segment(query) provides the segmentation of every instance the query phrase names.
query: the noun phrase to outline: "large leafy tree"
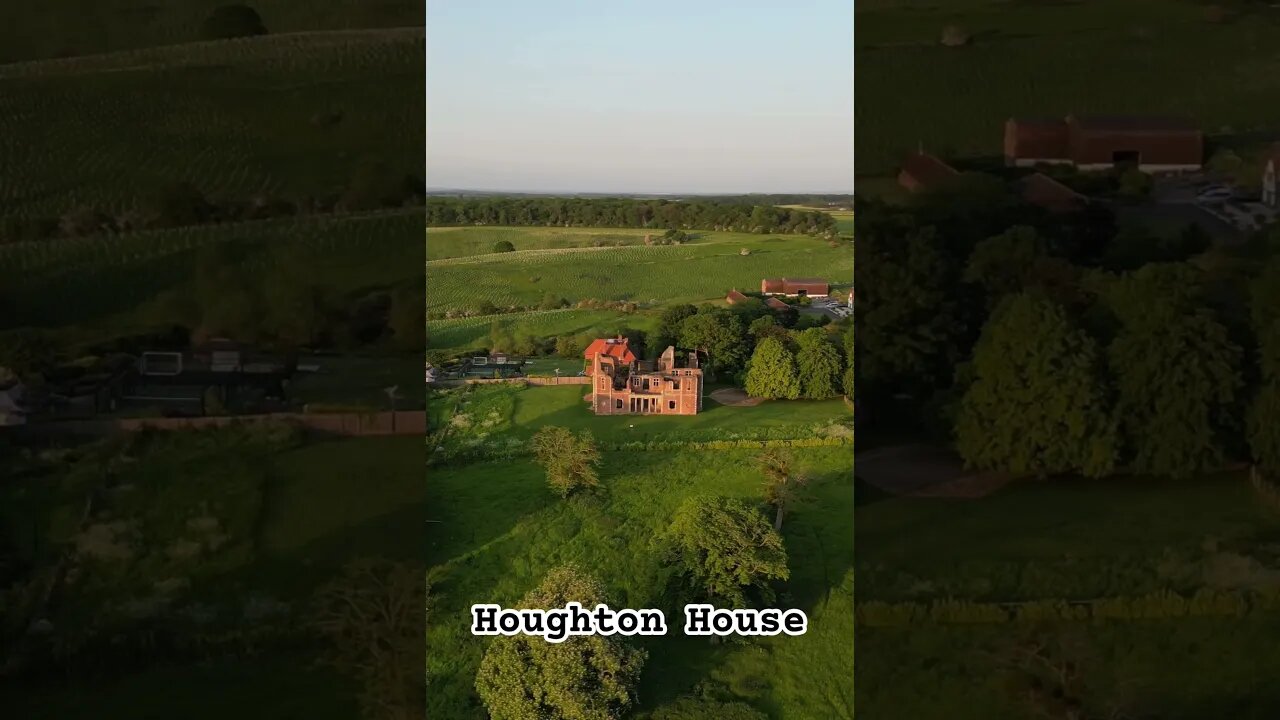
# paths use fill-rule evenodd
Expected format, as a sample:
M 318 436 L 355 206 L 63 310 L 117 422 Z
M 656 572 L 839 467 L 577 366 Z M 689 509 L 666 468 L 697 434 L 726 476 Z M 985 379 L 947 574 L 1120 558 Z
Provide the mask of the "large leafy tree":
M 774 598 L 768 583 L 773 580 L 786 580 L 789 576 L 786 554 L 782 539 L 760 512 L 736 499 L 700 495 L 690 497 L 678 508 L 665 538 L 669 562 L 676 574 L 697 594 L 708 599 L 726 602 L 735 607 L 745 607 L 747 590 L 755 589 L 767 603 Z
M 733 373 L 740 369 L 747 357 L 746 353 L 749 346 L 746 327 L 739 315 L 724 309 L 708 307 L 681 322 L 680 327 L 679 346 L 704 349 L 708 353 L 710 365 L 718 373 Z
M 476 678 L 476 689 L 493 720 L 615 720 L 624 716 L 636 703 L 636 683 L 648 654 L 627 644 L 617 636 L 591 635 L 570 636 L 560 643 L 551 643 L 538 636 L 517 635 L 495 637 L 486 650 Z M 551 569 L 540 585 L 518 602 L 517 607 L 548 609 L 562 607 L 574 600 L 588 609 L 607 601 L 604 589 L 597 579 L 572 564 Z
M 1237 413 L 1243 379 L 1241 369 L 1242 351 L 1202 296 L 1199 271 L 1183 263 L 1152 264 L 1114 280 L 1106 290 L 1106 301 L 1120 326 L 1108 350 L 1109 365 L 1117 383 L 1118 409 L 1122 430 L 1133 454 L 1133 468 L 1139 472 L 1180 478 L 1219 466 L 1240 430 Z
M 650 349 L 652 353 L 657 354 L 663 352 L 666 347 L 679 344 L 681 332 L 681 325 L 683 321 L 697 314 L 697 308 L 689 304 L 678 304 L 665 307 L 659 315 L 658 327 L 650 337 L 651 344 Z
M 785 514 L 800 500 L 804 488 L 808 483 L 808 477 L 797 465 L 792 456 L 779 450 L 770 448 L 763 453 L 756 459 L 765 478 L 765 501 L 775 509 L 774 529 L 780 533 Z
M 532 438 L 533 453 L 537 461 L 546 470 L 548 485 L 563 497 L 583 489 L 595 487 L 599 484 L 598 469 L 600 462 L 600 453 L 590 433 L 584 430 L 576 436 L 566 428 L 555 426 L 544 426 Z
M 767 337 L 758 344 L 752 355 L 746 376 L 745 389 L 750 396 L 768 399 L 797 399 L 801 392 L 801 383 L 797 373 L 795 357 L 779 338 Z
M 964 270 L 963 279 L 982 288 L 988 300 L 988 306 L 993 308 L 1003 297 L 1021 290 L 1028 284 L 1029 276 L 1037 261 L 1047 254 L 1047 244 L 1034 228 L 1027 226 L 1016 226 L 1000 234 L 979 242 L 972 251 Z
M 797 340 L 799 348 L 796 357 L 796 365 L 801 386 L 800 397 L 811 399 L 824 399 L 840 395 L 842 362 L 840 352 L 832 342 L 827 332 L 818 328 L 812 328 L 799 333 Z
M 1008 298 L 989 319 L 976 346 L 972 366 L 973 380 L 962 395 L 955 425 L 956 449 L 970 466 L 1020 473 L 1049 474 L 1075 472 L 1097 477 L 1112 472 L 1118 456 L 1117 432 L 1102 376 L 1103 357 L 1094 339 L 1073 323 L 1061 306 L 1037 294 L 1021 293 Z

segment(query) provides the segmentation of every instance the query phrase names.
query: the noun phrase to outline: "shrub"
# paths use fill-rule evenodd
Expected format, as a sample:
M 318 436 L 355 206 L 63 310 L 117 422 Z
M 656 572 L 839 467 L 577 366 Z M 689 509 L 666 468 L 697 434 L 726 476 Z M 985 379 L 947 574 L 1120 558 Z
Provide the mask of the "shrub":
M 268 32 L 258 13 L 249 6 L 237 4 L 218 7 L 204 21 L 201 26 L 201 38 L 205 40 L 215 40 L 264 35 Z
M 515 252 L 515 246 L 509 241 L 503 240 L 496 243 L 492 246 L 492 252 L 495 253 Z
M 956 25 L 949 25 L 943 29 L 940 38 L 940 42 L 943 46 L 952 47 L 957 47 L 969 44 L 971 38 L 968 32 Z

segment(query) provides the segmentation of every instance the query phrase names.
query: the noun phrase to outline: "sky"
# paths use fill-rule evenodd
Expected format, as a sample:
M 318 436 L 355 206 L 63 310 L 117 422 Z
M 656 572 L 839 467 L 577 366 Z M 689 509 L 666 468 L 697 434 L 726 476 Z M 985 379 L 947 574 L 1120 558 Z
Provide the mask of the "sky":
M 429 188 L 552 193 L 851 193 L 853 188 L 853 0 L 428 0 L 426 30 L 427 184 Z

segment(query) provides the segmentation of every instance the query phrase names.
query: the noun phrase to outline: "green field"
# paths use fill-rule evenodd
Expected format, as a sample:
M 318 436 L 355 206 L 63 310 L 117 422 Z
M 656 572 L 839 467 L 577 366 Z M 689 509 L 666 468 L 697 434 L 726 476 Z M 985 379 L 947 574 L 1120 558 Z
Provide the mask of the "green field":
M 619 300 L 652 303 L 721 299 L 731 289 L 757 290 L 763 277 L 824 277 L 839 288 L 851 283 L 852 255 L 847 246 L 829 247 L 825 242 L 807 237 L 765 237 L 745 234 L 710 233 L 696 242 L 678 246 L 639 246 L 520 251 L 428 262 L 429 311 L 469 308 L 485 300 L 500 306 L 508 304 L 537 304 L 547 292 L 576 301 L 582 299 Z
M 410 281 L 420 277 L 421 248 L 409 239 L 417 237 L 423 217 L 420 209 L 356 215 L 307 216 L 245 223 L 150 231 L 99 238 L 71 238 L 0 245 L 0 292 L 11 311 L 0 323 L 0 328 L 13 323 L 48 326 L 83 325 L 102 335 L 119 329 L 117 324 L 154 325 L 173 321 L 172 310 L 162 302 L 166 294 L 189 287 L 201 249 L 214 245 L 232 245 L 241 255 L 242 278 L 250 282 L 286 276 L 329 288 L 338 295 Z
M 512 243 L 516 251 L 593 247 L 604 245 L 642 245 L 646 234 L 657 236 L 662 233 L 640 229 L 624 229 L 517 227 L 446 227 L 430 228 L 427 232 L 427 257 L 429 261 L 486 254 L 491 253 L 495 244 L 504 241 Z
M 857 3 L 857 89 L 855 104 L 859 175 L 888 175 L 920 143 L 932 152 L 963 157 L 1000 155 L 1004 120 L 1013 115 L 1062 116 L 1069 114 L 1177 114 L 1195 118 L 1208 133 L 1228 135 L 1280 129 L 1280 106 L 1273 101 L 1280 88 L 1280 48 L 1273 41 L 1280 29 L 1280 10 L 1251 2 L 1252 12 L 1224 23 L 1208 23 L 1203 4 L 1186 0 L 1116 0 L 1109 2 L 1061 2 L 957 0 L 930 3 L 889 0 Z M 961 25 L 973 39 L 968 47 L 950 48 L 939 45 L 940 32 L 948 25 Z
M 92 207 L 114 215 L 127 213 L 164 185 L 186 179 L 212 199 L 249 200 L 259 196 L 292 198 L 341 192 L 361 161 L 381 161 L 403 173 L 419 171 L 421 152 L 405 142 L 421 142 L 422 112 L 402 99 L 421 92 L 424 41 L 422 28 L 271 36 L 254 39 L 182 45 L 87 57 L 0 66 L 0 136 L 6 165 L 0 195 L 4 216 L 60 216 L 79 207 Z
M 150 591 L 150 577 L 190 578 L 190 589 L 171 606 L 176 614 L 191 606 L 236 608 L 251 598 L 267 598 L 287 605 L 290 618 L 302 619 L 313 591 L 350 559 L 372 555 L 418 562 L 425 504 L 420 437 L 323 440 L 279 453 L 235 430 L 210 433 L 173 433 L 135 457 L 120 481 L 133 492 L 129 502 L 113 499 L 101 518 L 140 528 L 149 544 L 172 543 L 192 515 L 213 514 L 229 534 L 226 551 L 160 566 L 154 556 L 138 557 L 102 583 L 68 595 L 55 624 L 76 632 L 78 603 L 115 604 Z M 163 663 L 120 678 L 86 675 L 68 685 L 0 690 L 0 699 L 21 718 L 134 717 L 223 717 L 252 708 L 284 718 L 351 718 L 356 690 L 349 681 L 314 663 L 314 651 L 267 646 L 256 657 Z M 22 549 L 25 561 L 51 562 L 66 539 L 67 520 L 80 514 L 87 477 L 83 468 L 9 483 L 2 489 L 5 529 L 24 539 L 39 538 Z M 229 684 L 210 696 L 209 685 Z M 179 472 L 187 489 L 172 483 Z
M 472 686 L 484 644 L 469 633 L 469 604 L 481 602 L 511 603 L 536 584 L 550 567 L 570 560 L 595 573 L 625 607 L 662 607 L 662 573 L 651 538 L 665 528 L 675 507 L 689 494 L 708 492 L 761 502 L 761 481 L 751 466 L 752 454 L 740 451 L 607 453 L 602 477 L 608 500 L 560 501 L 548 491 L 541 470 L 527 462 L 485 463 L 432 472 L 428 487 L 433 527 L 427 550 L 438 608 L 428 627 L 429 717 L 484 718 Z M 811 501 L 783 529 L 792 571 L 782 602 L 809 612 L 811 629 L 805 636 L 715 644 L 681 635 L 674 610 L 667 609 L 672 635 L 648 640 L 650 659 L 640 682 L 641 708 L 660 708 L 704 681 L 731 697 L 752 703 L 776 718 L 852 718 L 853 702 L 848 680 L 852 672 L 852 551 L 849 522 L 852 511 L 851 454 L 846 447 L 810 451 L 804 458 L 816 478 L 811 488 Z
M 583 333 L 612 334 L 624 326 L 647 330 L 657 319 L 645 313 L 625 314 L 612 310 L 567 309 L 545 310 L 427 321 L 428 347 L 459 350 L 483 345 L 495 323 L 512 329 L 519 328 L 540 336 L 574 335 Z M 428 289 L 429 296 L 435 291 Z
M 894 498 L 859 490 L 855 542 L 860 551 L 855 570 L 860 603 L 873 600 L 930 602 L 946 598 L 986 601 L 1075 600 L 1142 595 L 1166 589 L 1188 596 L 1201 589 L 1238 592 L 1280 589 L 1280 518 L 1258 500 L 1244 473 L 1226 473 L 1185 481 L 1124 478 L 1016 483 L 978 500 Z M 1133 702 L 1134 716 L 1192 720 L 1214 707 L 1234 718 L 1271 718 L 1280 700 L 1266 685 L 1280 666 L 1280 654 L 1256 639 L 1280 628 L 1280 617 L 1258 614 L 1243 617 L 1029 624 L 951 625 L 924 623 L 903 627 L 859 627 L 858 634 L 859 669 L 856 690 L 860 709 L 873 717 L 934 717 L 963 701 L 964 712 L 949 717 L 995 720 L 1026 718 L 1028 710 L 1009 690 L 998 659 L 1018 637 L 1052 638 L 1076 644 L 1091 701 Z

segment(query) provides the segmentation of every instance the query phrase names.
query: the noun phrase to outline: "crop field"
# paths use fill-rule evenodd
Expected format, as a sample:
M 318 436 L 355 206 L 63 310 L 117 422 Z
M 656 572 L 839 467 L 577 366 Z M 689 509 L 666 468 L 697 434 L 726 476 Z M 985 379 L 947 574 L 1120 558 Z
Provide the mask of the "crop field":
M 755 705 L 781 720 L 852 719 L 853 701 L 848 682 L 853 670 L 852 623 L 852 456 L 847 448 L 814 448 L 802 457 L 813 478 L 809 501 L 782 528 L 792 573 L 781 602 L 807 611 L 811 622 L 806 635 L 710 644 L 704 639 L 683 636 L 677 609 L 666 607 L 664 576 L 654 538 L 664 531 L 678 503 L 695 493 L 712 493 L 762 503 L 762 485 L 749 451 L 654 451 L 605 454 L 602 481 L 607 499 L 586 497 L 565 502 L 550 494 L 540 469 L 526 461 L 490 462 L 433 471 L 428 493 L 437 529 L 429 535 L 428 558 L 436 609 L 428 626 L 429 715 L 462 719 L 486 717 L 473 690 L 474 676 L 485 646 L 469 634 L 469 607 L 478 602 L 512 603 L 559 563 L 574 562 L 596 574 L 619 606 L 666 608 L 670 630 L 668 636 L 643 639 L 650 654 L 639 685 L 641 711 L 663 708 L 702 682 L 733 699 Z
M 582 248 L 519 251 L 428 261 L 428 310 L 470 309 L 486 301 L 498 306 L 513 304 L 537 304 L 547 292 L 575 301 L 583 299 L 634 301 L 640 303 L 695 302 L 722 298 L 731 288 L 758 289 L 761 278 L 773 276 L 814 276 L 826 278 L 837 287 L 847 286 L 852 276 L 853 254 L 847 245 L 831 248 L 826 242 L 808 237 L 774 237 L 728 233 L 707 233 L 700 240 L 683 245 Z
M 215 225 L 117 235 L 103 238 L 71 238 L 0 245 L 0 295 L 13 310 L 5 314 L 9 323 L 20 319 L 24 324 L 58 326 L 73 323 L 92 324 L 94 320 L 131 311 L 167 291 L 180 288 L 191 281 L 197 255 L 203 247 L 220 243 L 231 243 L 244 254 L 243 267 L 248 278 L 286 271 L 343 292 L 420 277 L 421 249 L 406 238 L 417 238 L 423 215 L 419 210 L 354 215 L 308 216 L 230 225 Z
M 47 0 L 37 3 L 7 3 L 0 7 L 0 63 L 102 53 L 191 42 L 199 39 L 200 24 L 218 4 L 200 0 L 170 0 L 164 3 L 140 3 L 135 0 Z M 403 0 L 384 0 L 374 3 L 349 0 L 319 3 L 302 0 L 255 0 L 251 5 L 259 14 L 268 30 L 274 34 L 299 32 L 423 25 L 422 4 Z
M 212 198 L 248 200 L 259 195 L 296 198 L 342 192 L 360 162 L 379 161 L 407 172 L 420 166 L 421 151 L 405 145 L 405 138 L 421 138 L 421 111 L 402 99 L 421 92 L 424 40 L 422 28 L 270 36 L 136 50 L 105 55 L 0 66 L 0 153 L 5 165 L 0 187 L 0 206 L 7 217 L 57 216 L 86 205 L 114 214 L 130 211 L 162 186 L 184 179 Z
M 661 235 L 660 231 L 637 229 L 617 229 L 542 227 L 469 227 L 431 227 L 427 232 L 427 260 L 433 260 L 489 254 L 496 243 L 506 241 L 512 243 L 516 251 L 589 247 L 600 245 L 642 245 L 646 234 Z
M 1000 155 L 1004 120 L 1013 115 L 1062 116 L 1069 114 L 1172 114 L 1190 116 L 1210 133 L 1227 136 L 1254 131 L 1275 132 L 1280 126 L 1280 105 L 1273 101 L 1280 89 L 1280 47 L 1273 41 L 1280 31 L 1280 9 L 1250 2 L 1251 11 L 1222 23 L 1207 22 L 1204 5 L 1188 0 L 1114 0 L 1110 2 L 1055 2 L 954 0 L 924 3 L 889 0 L 857 3 L 857 56 L 859 85 L 855 100 L 859 174 L 886 175 L 920 142 L 932 152 L 963 157 Z M 937 42 L 943 27 L 959 24 L 972 38 L 969 46 L 948 49 Z
M 615 333 L 624 326 L 647 330 L 657 319 L 642 313 L 630 315 L 608 310 L 568 309 L 541 310 L 525 312 L 427 321 L 428 347 L 450 350 L 466 349 L 482 343 L 495 323 L 513 330 L 518 328 L 540 337 L 567 335 L 592 332 Z M 429 284 L 428 297 L 435 292 L 434 287 Z

